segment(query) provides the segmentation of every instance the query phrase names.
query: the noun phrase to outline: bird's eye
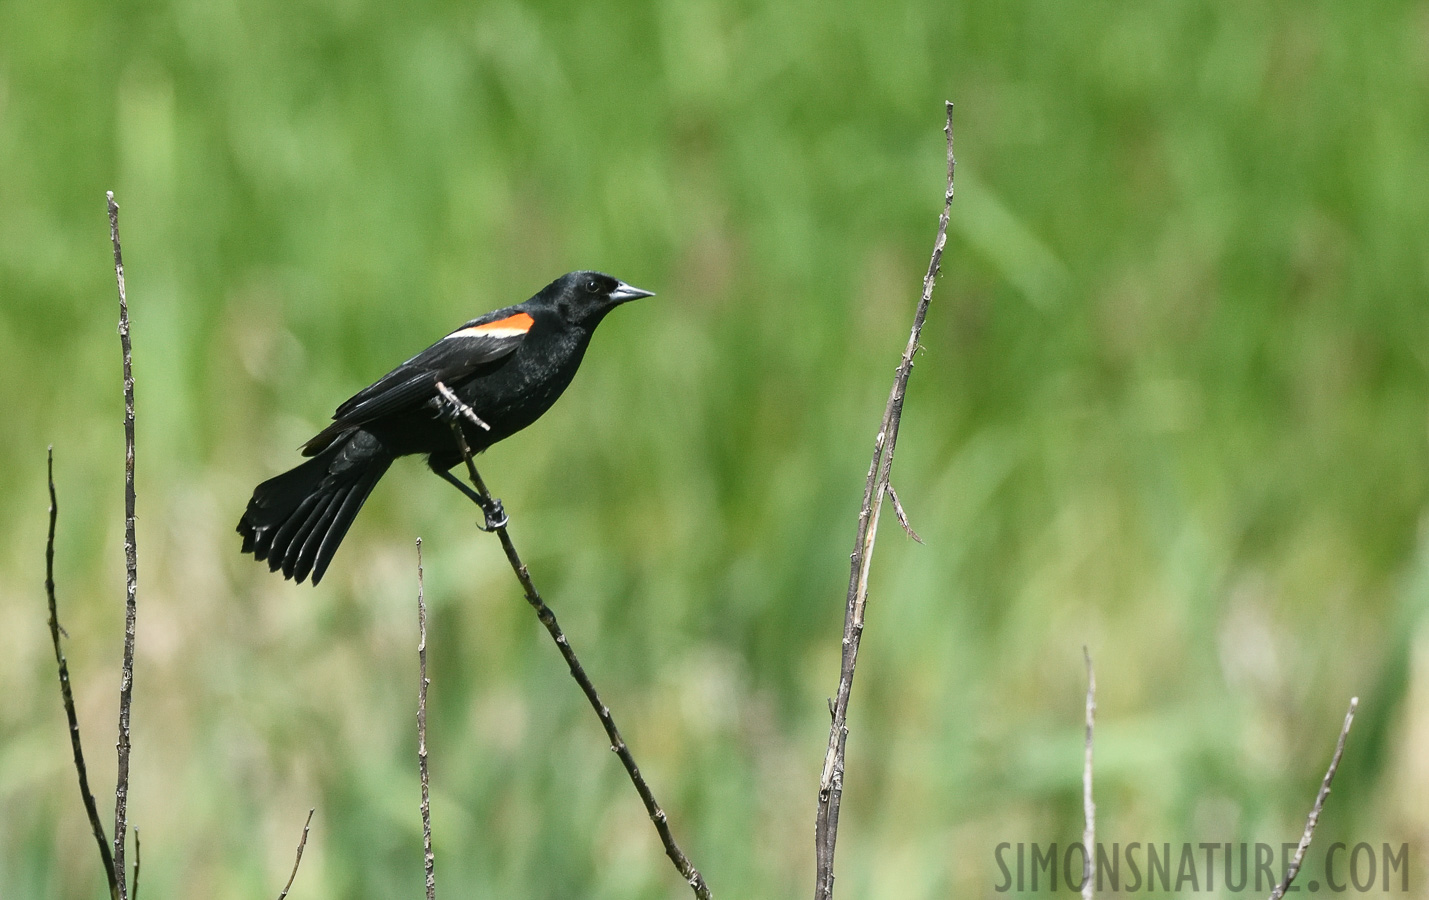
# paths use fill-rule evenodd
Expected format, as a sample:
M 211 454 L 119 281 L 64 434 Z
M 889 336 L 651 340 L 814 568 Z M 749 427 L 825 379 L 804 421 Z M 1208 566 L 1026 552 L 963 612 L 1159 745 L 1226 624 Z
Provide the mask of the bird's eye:
M 597 280 L 592 278 L 585 283 L 584 287 L 587 292 L 591 294 L 596 294 L 600 292 L 600 286 Z

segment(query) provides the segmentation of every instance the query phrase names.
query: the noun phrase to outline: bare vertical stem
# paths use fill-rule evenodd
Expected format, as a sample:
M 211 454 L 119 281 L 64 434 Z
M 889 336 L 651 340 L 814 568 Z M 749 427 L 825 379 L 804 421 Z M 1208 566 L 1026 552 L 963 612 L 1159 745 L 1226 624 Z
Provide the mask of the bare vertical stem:
M 1302 864 L 1304 856 L 1310 844 L 1326 799 L 1330 792 L 1332 783 L 1341 760 L 1346 740 L 1352 725 L 1358 702 L 1358 697 L 1352 697 L 1336 746 L 1332 759 L 1312 807 L 1303 834 L 1291 863 L 1279 885 L 1272 891 L 1271 900 L 1281 900 L 1297 876 Z
M 63 705 L 67 720 L 73 759 L 83 803 L 100 853 L 112 900 L 118 900 L 119 896 L 112 853 L 97 808 L 95 799 L 89 786 L 79 727 L 66 659 L 61 646 L 61 627 L 58 620 L 54 575 L 54 554 L 58 507 L 53 471 L 53 447 L 48 449 L 47 464 L 49 499 L 49 524 L 46 548 L 46 575 L 45 582 L 49 611 L 49 625 L 58 671 Z
M 1094 893 L 1093 877 L 1095 872 L 1095 858 L 1096 830 L 1095 826 L 1096 808 L 1093 798 L 1093 751 L 1096 705 L 1096 683 L 1094 667 L 1088 649 L 1084 646 L 1084 656 L 1087 674 L 1087 689 L 1085 709 L 1085 753 L 1083 774 L 1084 828 L 1083 838 L 1084 854 L 1084 868 L 1082 890 L 1083 900 L 1091 900 Z
M 897 371 L 876 439 L 859 517 L 847 596 L 838 691 L 832 703 L 832 719 L 828 747 L 820 780 L 816 826 L 816 875 L 815 900 L 831 900 L 833 893 L 833 864 L 841 801 L 847 733 L 847 713 L 863 627 L 870 569 L 883 497 L 891 493 L 890 475 L 907 384 L 945 246 L 954 186 L 954 161 L 952 121 L 953 105 L 946 103 L 947 176 L 944 208 L 940 217 L 934 247 L 908 341 Z
M 618 756 L 643 803 L 669 858 L 699 900 L 710 900 L 712 895 L 701 874 L 676 842 L 669 827 L 667 815 L 656 800 L 618 729 L 609 708 L 601 699 L 550 609 L 544 602 L 536 588 L 509 535 L 505 514 L 493 516 L 492 511 L 500 509 L 475 467 L 470 447 L 458 423 L 453 420 L 451 427 L 467 468 L 469 478 L 476 491 L 476 498 L 487 517 L 489 528 L 497 534 L 509 563 L 524 590 L 526 599 L 556 644 L 571 673 L 599 718 L 609 738 L 612 750 Z M 465 415 L 462 407 L 466 406 L 439 382 L 437 389 Z
M 418 734 L 418 757 L 421 788 L 421 800 L 420 809 L 423 828 L 423 838 L 426 894 L 427 900 L 435 900 L 434 856 L 431 833 L 428 764 L 428 753 L 426 743 L 426 708 L 428 687 L 426 645 L 426 610 L 424 598 L 423 571 L 421 551 L 422 542 L 419 536 L 416 540 L 418 584 L 417 598 L 419 633 L 418 655 L 419 659 L 419 685 L 417 718 Z
M 134 829 L 135 857 L 134 862 L 132 883 L 130 887 L 130 896 L 131 900 L 138 900 L 139 896 L 141 857 L 141 852 L 140 831 L 137 825 Z
M 280 893 L 278 900 L 285 900 L 288 895 L 294 881 L 300 865 L 315 809 L 310 808 L 296 851 L 295 861 L 286 884 Z
M 123 363 L 123 385 L 125 408 L 125 516 L 126 606 L 124 648 L 120 690 L 119 729 L 117 748 L 118 766 L 117 770 L 113 859 L 119 899 L 127 900 L 125 876 L 125 848 L 130 759 L 130 713 L 132 704 L 134 651 L 137 603 L 137 556 L 135 536 L 135 412 L 129 320 L 118 221 L 119 209 L 112 191 L 106 193 L 119 300 L 119 330 Z

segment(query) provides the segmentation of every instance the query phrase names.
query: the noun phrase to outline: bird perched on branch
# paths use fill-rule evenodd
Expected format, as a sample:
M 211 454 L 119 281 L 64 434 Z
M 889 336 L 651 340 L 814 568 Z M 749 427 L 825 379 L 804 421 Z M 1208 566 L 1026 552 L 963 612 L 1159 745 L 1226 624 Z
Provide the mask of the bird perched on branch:
M 242 549 L 300 584 L 310 573 L 316 586 L 369 493 L 398 456 L 424 453 L 432 470 L 480 503 L 480 499 L 448 470 L 464 460 L 452 423 L 454 419 L 474 454 L 528 426 L 548 410 L 573 379 L 597 325 L 617 305 L 653 294 L 598 272 L 581 271 L 561 276 L 524 303 L 487 313 L 461 326 L 338 406 L 330 425 L 302 446 L 308 461 L 257 486 L 236 531 L 243 537 Z

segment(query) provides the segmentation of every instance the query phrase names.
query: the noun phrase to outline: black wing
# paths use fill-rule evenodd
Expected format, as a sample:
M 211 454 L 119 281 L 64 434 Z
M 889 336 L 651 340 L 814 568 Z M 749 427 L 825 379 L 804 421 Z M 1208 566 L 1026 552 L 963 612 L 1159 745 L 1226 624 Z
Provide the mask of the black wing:
M 333 438 L 344 431 L 393 413 L 419 406 L 437 395 L 436 385 L 439 380 L 452 388 L 481 366 L 507 357 L 520 346 L 533 323 L 529 315 L 520 312 L 507 315 L 489 314 L 466 325 L 411 358 L 368 387 L 354 395 L 337 408 L 331 425 L 304 445 L 304 455 L 313 455 L 328 446 Z

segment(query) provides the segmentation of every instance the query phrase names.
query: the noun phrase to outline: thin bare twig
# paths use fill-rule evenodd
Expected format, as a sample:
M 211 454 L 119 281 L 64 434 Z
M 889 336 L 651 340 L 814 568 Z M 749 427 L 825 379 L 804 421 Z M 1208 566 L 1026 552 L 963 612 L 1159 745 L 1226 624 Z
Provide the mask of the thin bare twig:
M 1091 900 L 1094 892 L 1093 877 L 1095 871 L 1096 835 L 1095 825 L 1096 809 L 1093 799 L 1093 750 L 1096 704 L 1096 684 L 1094 668 L 1088 649 L 1083 646 L 1087 675 L 1087 689 L 1085 709 L 1085 754 L 1083 774 L 1084 828 L 1083 838 L 1084 862 L 1082 893 L 1083 900 Z
M 73 758 L 83 802 L 100 853 L 112 900 L 118 900 L 118 887 L 114 872 L 114 862 L 95 799 L 90 789 L 66 658 L 62 650 L 60 637 L 63 630 L 58 622 L 54 575 L 54 554 L 57 518 L 57 499 L 53 471 L 53 448 L 49 447 L 47 463 L 49 499 L 49 524 L 46 548 L 46 574 L 45 585 L 49 609 L 49 624 L 58 671 L 63 705 L 67 719 Z
M 441 381 L 437 381 L 435 386 L 439 394 L 454 410 L 485 431 L 491 431 L 491 426 L 479 417 L 468 405 L 463 402 Z
M 139 900 L 140 869 L 141 865 L 141 854 L 140 831 L 137 825 L 134 830 L 135 855 L 132 884 L 130 888 L 130 896 L 131 900 Z
M 417 598 L 419 633 L 418 655 L 419 659 L 419 686 L 417 720 L 418 730 L 418 755 L 421 790 L 420 810 L 422 819 L 426 892 L 427 900 L 435 900 L 434 854 L 432 847 L 430 812 L 428 761 L 428 753 L 426 745 L 426 706 L 428 685 L 426 647 L 426 610 L 424 598 L 423 569 L 421 551 L 422 541 L 419 536 L 416 540 L 418 584 Z
M 106 193 L 119 300 L 119 330 L 123 363 L 123 386 L 125 406 L 125 513 L 126 607 L 123 662 L 121 676 L 117 751 L 118 761 L 115 798 L 114 868 L 120 900 L 128 900 L 125 879 L 125 849 L 130 759 L 130 715 L 132 702 L 134 653 L 137 601 L 137 556 L 135 536 L 135 412 L 129 320 L 118 221 L 119 209 L 112 191 Z
M 1303 834 L 1291 863 L 1280 883 L 1271 894 L 1271 900 L 1281 900 L 1298 874 L 1305 854 L 1310 844 L 1326 799 L 1330 792 L 1332 783 L 1341 760 L 1346 740 L 1352 725 L 1358 702 L 1357 696 L 1350 699 L 1349 706 L 1332 759 L 1313 805 Z
M 847 729 L 847 712 L 864 622 L 869 573 L 883 499 L 889 492 L 890 475 L 907 384 L 945 246 L 953 195 L 955 162 L 953 153 L 952 104 L 946 103 L 947 180 L 944 209 L 940 217 L 934 247 L 907 344 L 897 371 L 876 439 L 859 517 L 847 596 L 838 691 L 834 699 L 829 741 L 820 781 L 815 835 L 816 849 L 816 873 L 815 900 L 831 900 L 833 893 L 833 865 L 842 792 Z
M 892 501 L 896 518 L 908 537 L 920 544 L 924 543 L 922 539 L 911 526 L 906 513 L 896 492 L 891 483 L 886 486 L 888 496 Z
M 525 597 L 556 644 L 571 673 L 599 718 L 611 743 L 611 748 L 621 761 L 643 803 L 669 858 L 699 900 L 710 900 L 712 894 L 703 877 L 676 842 L 669 827 L 667 816 L 652 793 L 614 721 L 610 710 L 602 700 L 560 627 L 554 614 L 541 598 L 508 533 L 506 518 L 498 502 L 492 497 L 474 464 L 472 452 L 458 423 L 453 419 L 450 424 L 466 465 L 469 478 L 476 491 L 476 499 L 486 515 L 490 530 L 497 534 L 509 563 L 524 591 Z M 464 407 L 460 400 L 451 395 L 449 399 Z
M 278 900 L 285 900 L 292 886 L 300 865 L 315 809 L 310 808 L 296 851 L 295 861 L 286 884 L 280 893 Z

